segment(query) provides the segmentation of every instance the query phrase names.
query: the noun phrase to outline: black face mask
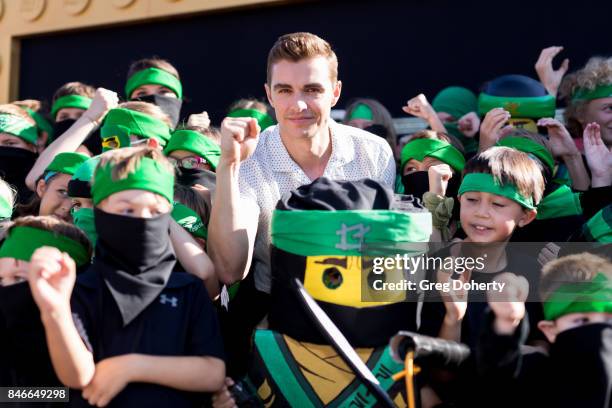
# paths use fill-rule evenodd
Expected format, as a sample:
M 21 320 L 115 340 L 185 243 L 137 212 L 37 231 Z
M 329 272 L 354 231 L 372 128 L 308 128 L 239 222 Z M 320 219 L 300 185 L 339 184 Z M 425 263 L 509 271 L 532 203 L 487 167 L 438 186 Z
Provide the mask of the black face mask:
M 25 180 L 27 175 L 33 166 L 38 157 L 36 153 L 21 148 L 9 147 L 0 147 L 0 176 L 8 183 L 15 187 L 17 191 L 17 203 L 24 204 L 30 201 L 33 193 L 25 184 Z
M 170 117 L 172 124 L 172 128 L 176 128 L 179 122 L 180 117 L 180 113 L 182 105 L 182 100 L 175 97 L 171 97 L 163 95 L 148 95 L 131 99 L 134 100 L 151 103 L 156 105 L 161 108 L 162 111 Z
M 209 189 L 210 190 L 214 190 L 216 186 L 216 174 L 213 172 L 208 170 L 192 169 L 187 169 L 180 166 L 176 171 L 176 181 L 178 184 L 190 187 L 196 184 L 199 184 Z
M 98 128 L 89 135 L 82 144 L 95 156 L 101 154 L 102 150 L 100 132 L 100 128 Z M 56 139 L 68 130 L 77 120 L 71 119 L 66 119 L 59 122 L 54 123 L 53 127 L 55 136 Z
M 422 201 L 425 192 L 429 191 L 428 171 L 417 171 L 402 176 L 402 183 L 404 187 L 404 194 L 414 196 Z
M 139 315 L 164 289 L 176 262 L 169 236 L 170 214 L 164 214 L 155 218 L 138 218 L 107 213 L 94 207 L 94 218 L 98 239 L 96 245 L 96 254 L 92 267 L 99 270 L 120 311 L 125 325 Z
M 66 119 L 59 122 L 57 122 L 53 123 L 54 136 L 56 140 L 58 138 L 68 130 L 76 121 L 75 119 Z
M 4 318 L 4 320 L 9 328 L 19 327 L 23 322 L 24 326 L 28 320 L 39 318 L 40 313 L 30 291 L 30 288 L 27 282 L 23 282 L 3 287 L 0 287 L 0 313 Z
M 612 324 L 598 323 L 587 325 L 562 332 L 556 338 L 550 349 L 550 355 L 552 363 L 551 373 L 555 373 L 554 384 L 561 390 L 567 390 L 567 393 L 562 393 L 562 402 L 550 406 L 577 407 L 600 407 L 607 406 L 612 399 L 610 384 L 612 380 Z

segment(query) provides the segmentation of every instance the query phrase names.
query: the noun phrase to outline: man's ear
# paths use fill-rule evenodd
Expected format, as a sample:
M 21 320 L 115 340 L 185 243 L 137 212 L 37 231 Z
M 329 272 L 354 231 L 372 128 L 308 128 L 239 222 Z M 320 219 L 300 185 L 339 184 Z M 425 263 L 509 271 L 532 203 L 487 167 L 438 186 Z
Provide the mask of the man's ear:
M 162 148 L 160 143 L 157 139 L 153 138 L 148 138 L 146 143 L 147 147 L 149 147 L 155 149 L 160 149 Z
M 47 187 L 47 183 L 45 182 L 43 178 L 40 178 L 37 183 L 36 186 L 36 193 L 40 199 L 42 197 L 46 191 Z
M 554 342 L 557 334 L 557 329 L 554 322 L 546 320 L 543 320 L 538 322 L 537 326 L 543 333 L 546 337 L 549 342 L 552 343 Z
M 337 80 L 334 86 L 332 91 L 333 95 L 332 107 L 334 107 L 338 101 L 340 97 L 341 93 L 342 86 L 342 82 L 339 80 Z
M 519 219 L 518 224 L 519 227 L 523 227 L 527 225 L 533 221 L 536 217 L 537 213 L 537 210 L 533 209 L 534 210 L 525 209 L 523 212 L 523 216 Z
M 271 94 L 271 90 L 267 82 L 266 84 L 265 82 L 264 86 L 266 94 L 268 101 L 268 102 L 274 109 L 274 104 L 272 100 Z

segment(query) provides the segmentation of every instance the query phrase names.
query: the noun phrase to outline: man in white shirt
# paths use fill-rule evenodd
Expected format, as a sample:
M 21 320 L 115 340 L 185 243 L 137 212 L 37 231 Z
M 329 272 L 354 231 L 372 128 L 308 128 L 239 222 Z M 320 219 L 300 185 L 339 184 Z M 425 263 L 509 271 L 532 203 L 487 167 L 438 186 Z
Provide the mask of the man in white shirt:
M 253 261 L 255 285 L 259 291 L 270 293 L 271 283 L 269 260 L 270 221 L 272 212 L 281 195 L 323 176 L 339 180 L 354 180 L 372 178 L 393 188 L 395 174 L 395 163 L 391 149 L 384 139 L 359 129 L 335 123 L 330 116 L 331 109 L 339 100 L 342 84 L 337 78 L 338 66 L 337 57 L 327 42 L 311 33 L 294 33 L 280 37 L 269 52 L 268 61 L 266 95 L 276 114 L 278 125 L 269 128 L 260 135 L 256 118 L 226 118 L 221 125 L 221 158 L 216 170 L 217 178 L 216 194 L 212 208 L 207 245 L 220 281 L 228 284 L 244 279 Z

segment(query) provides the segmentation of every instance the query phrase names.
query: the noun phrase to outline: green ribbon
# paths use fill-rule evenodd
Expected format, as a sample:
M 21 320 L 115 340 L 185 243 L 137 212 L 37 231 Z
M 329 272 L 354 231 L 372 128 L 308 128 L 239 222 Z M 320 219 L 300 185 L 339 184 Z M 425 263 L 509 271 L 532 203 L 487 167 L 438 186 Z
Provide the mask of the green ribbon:
M 53 127 L 49 121 L 45 117 L 39 113 L 27 107 L 26 110 L 30 116 L 35 122 L 37 127 L 42 131 L 46 132 L 48 136 L 47 145 L 53 140 L 54 136 L 54 131 Z
M 351 112 L 349 117 L 347 117 L 346 122 L 355 119 L 360 119 L 372 121 L 373 119 L 373 113 L 371 108 L 365 104 L 360 103 Z
M 74 108 L 78 109 L 87 110 L 90 106 L 92 102 L 92 99 L 88 97 L 80 95 L 66 95 L 59 98 L 53 103 L 51 111 L 51 116 L 55 119 L 57 112 L 62 109 L 67 108 Z
M 102 200 L 115 193 L 127 190 L 146 190 L 160 195 L 166 198 L 170 204 L 173 202 L 173 196 L 174 174 L 170 172 L 163 166 L 154 160 L 147 157 L 142 157 L 136 169 L 132 172 L 122 179 L 113 179 L 112 174 L 113 165 L 108 164 L 104 166 L 99 166 L 94 176 L 94 180 L 92 186 L 92 197 L 94 205 L 98 205 Z
M 82 153 L 74 152 L 64 152 L 56 155 L 52 161 L 45 170 L 45 173 L 52 172 L 73 175 L 78 168 L 84 163 L 91 159 L 86 155 Z
M 183 94 L 182 85 L 179 79 L 166 71 L 152 67 L 134 73 L 128 80 L 125 87 L 126 97 L 130 100 L 132 92 L 139 87 L 145 85 L 161 85 L 173 91 L 179 99 L 182 99 Z
M 206 239 L 207 237 L 207 229 L 199 215 L 195 211 L 183 204 L 178 202 L 174 202 L 174 206 L 171 215 L 174 220 L 182 227 L 195 237 Z
M 71 209 L 72 216 L 74 225 L 83 231 L 87 236 L 91 243 L 94 248 L 98 237 L 95 225 L 94 216 L 94 210 L 91 208 L 81 208 L 77 210 Z
M 559 286 L 544 303 L 543 306 L 545 319 L 551 321 L 568 314 L 573 313 L 588 313 L 592 312 L 607 313 L 612 313 L 612 283 L 603 273 L 599 273 L 591 282 L 577 282 L 565 283 Z
M 535 209 L 532 197 L 525 197 L 520 194 L 514 185 L 507 183 L 503 185 L 490 174 L 486 173 L 469 173 L 464 176 L 458 194 L 461 195 L 466 192 L 476 191 L 477 192 L 485 192 L 505 197 L 516 202 L 527 209 Z
M 30 259 L 35 250 L 43 246 L 51 246 L 69 254 L 78 267 L 89 263 L 90 259 L 87 249 L 83 245 L 76 241 L 63 235 L 49 231 L 27 226 L 17 226 L 10 229 L 8 236 L 0 249 L 0 258 L 12 258 L 26 261 L 30 261 Z
M 26 142 L 36 145 L 38 137 L 37 127 L 33 125 L 20 116 L 6 113 L 0 113 L 0 133 L 7 133 L 20 138 Z
M 510 112 L 512 117 L 523 118 L 531 118 L 554 117 L 555 113 L 556 103 L 555 97 L 551 95 L 547 95 L 536 97 L 519 97 L 497 96 L 480 93 L 478 100 L 478 111 L 480 116 L 483 116 L 491 110 L 495 108 L 502 108 Z
M 605 85 L 600 85 L 591 90 L 584 88 L 579 88 L 575 90 L 572 97 L 572 101 L 585 100 L 590 100 L 604 98 L 612 97 L 612 83 Z
M 422 162 L 425 157 L 430 157 L 435 158 L 449 165 L 457 172 L 461 172 L 465 165 L 465 159 L 462 153 L 449 143 L 441 140 L 422 138 L 408 142 L 401 151 L 401 170 L 411 158 Z
M 584 227 L 584 234 L 587 239 L 592 242 L 612 243 L 612 205 L 608 205 L 598 212 L 591 218 L 587 222 Z
M 249 117 L 257 119 L 259 125 L 262 131 L 271 126 L 275 125 L 276 121 L 269 115 L 258 110 L 252 109 L 238 109 L 229 113 L 228 116 L 233 118 L 242 117 Z
M 13 208 L 11 204 L 4 196 L 0 195 L 0 220 L 10 219 L 12 215 Z
M 130 146 L 130 135 L 135 135 L 144 138 L 154 138 L 158 140 L 163 147 L 169 140 L 171 135 L 171 131 L 168 125 L 162 121 L 144 113 L 122 108 L 116 108 L 110 110 L 106 116 L 104 123 L 101 129 L 102 144 L 108 144 L 108 139 L 116 137 L 120 145 L 116 146 L 117 148 Z
M 569 216 L 580 215 L 583 213 L 580 200 L 580 193 L 573 192 L 570 187 L 563 185 L 543 198 L 537 207 L 537 219 L 549 219 Z
M 551 171 L 551 175 L 554 170 L 555 162 L 553 157 L 549 151 L 543 146 L 525 137 L 520 137 L 510 136 L 502 139 L 497 142 L 498 146 L 510 147 L 523 152 L 532 154 L 542 161 Z
M 410 213 L 387 210 L 343 210 L 339 211 L 307 210 L 292 211 L 276 210 L 272 214 L 271 229 L 271 241 L 274 246 L 287 252 L 304 256 L 321 255 L 362 256 L 364 246 L 381 243 L 422 242 L 428 241 L 432 230 L 431 214 L 427 211 Z
M 220 146 L 210 139 L 198 132 L 191 130 L 179 130 L 172 133 L 172 136 L 168 144 L 164 150 L 164 154 L 167 156 L 174 151 L 183 150 L 191 152 L 203 158 L 215 169 L 218 165 L 221 154 Z

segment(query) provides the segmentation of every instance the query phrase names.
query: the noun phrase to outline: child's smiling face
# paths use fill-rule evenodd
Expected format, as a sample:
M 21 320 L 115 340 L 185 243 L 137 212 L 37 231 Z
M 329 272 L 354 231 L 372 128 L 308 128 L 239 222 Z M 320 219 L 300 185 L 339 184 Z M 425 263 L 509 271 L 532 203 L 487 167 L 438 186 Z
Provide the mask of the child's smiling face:
M 514 201 L 502 196 L 478 191 L 464 192 L 459 198 L 460 204 L 460 216 L 462 229 L 463 229 L 471 242 L 478 242 L 483 243 L 507 241 L 516 227 L 522 227 L 533 221 L 536 215 L 535 210 L 527 210 Z

